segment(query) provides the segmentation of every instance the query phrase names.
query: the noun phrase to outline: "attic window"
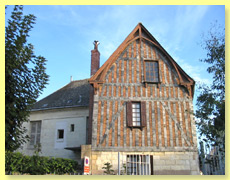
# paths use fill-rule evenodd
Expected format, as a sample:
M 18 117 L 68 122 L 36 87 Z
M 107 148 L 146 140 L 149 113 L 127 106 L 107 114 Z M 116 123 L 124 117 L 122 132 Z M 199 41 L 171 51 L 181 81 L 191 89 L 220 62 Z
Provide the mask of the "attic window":
M 145 60 L 144 63 L 144 79 L 146 80 L 143 80 L 147 83 L 158 83 L 160 82 L 159 77 L 159 64 L 158 60 Z
M 43 104 L 42 107 L 47 107 L 49 105 L 47 104 Z
M 67 102 L 68 104 L 72 102 L 72 99 L 69 99 Z

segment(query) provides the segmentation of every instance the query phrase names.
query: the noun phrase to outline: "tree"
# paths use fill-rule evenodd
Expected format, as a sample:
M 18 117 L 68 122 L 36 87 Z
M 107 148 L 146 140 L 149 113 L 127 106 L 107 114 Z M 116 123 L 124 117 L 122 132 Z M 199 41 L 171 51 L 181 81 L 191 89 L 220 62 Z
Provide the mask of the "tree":
M 206 85 L 202 85 L 199 87 L 200 93 L 197 99 L 197 104 L 196 102 L 197 109 L 195 114 L 197 119 L 197 124 L 202 140 L 212 145 L 221 145 L 223 152 L 225 145 L 225 28 L 218 27 L 214 24 L 207 36 L 203 41 L 202 46 L 207 52 L 207 58 L 200 60 L 211 65 L 206 69 L 209 73 L 213 74 L 213 81 L 210 86 Z
M 103 164 L 106 166 L 102 167 L 102 169 L 105 169 L 104 173 L 108 175 L 113 175 L 114 174 L 114 170 L 112 169 L 112 165 L 108 162 Z
M 46 59 L 41 56 L 36 56 L 34 53 L 34 49 L 33 44 L 27 43 L 27 39 L 35 21 L 36 17 L 31 14 L 27 15 L 23 15 L 23 6 L 15 6 L 5 28 L 5 148 L 9 151 L 13 151 L 17 149 L 20 145 L 28 140 L 28 136 L 23 134 L 27 131 L 22 126 L 23 123 L 28 121 L 29 113 L 33 105 L 40 94 L 45 87 L 48 81 L 48 77 L 45 66 L 46 64 Z

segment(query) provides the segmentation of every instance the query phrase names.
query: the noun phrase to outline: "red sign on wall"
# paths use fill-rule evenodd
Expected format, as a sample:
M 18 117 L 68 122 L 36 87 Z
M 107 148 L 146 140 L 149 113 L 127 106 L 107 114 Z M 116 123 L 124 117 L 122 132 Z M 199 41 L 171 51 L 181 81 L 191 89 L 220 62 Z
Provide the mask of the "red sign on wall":
M 84 159 L 84 175 L 86 175 L 90 173 L 89 159 L 89 157 L 85 156 Z

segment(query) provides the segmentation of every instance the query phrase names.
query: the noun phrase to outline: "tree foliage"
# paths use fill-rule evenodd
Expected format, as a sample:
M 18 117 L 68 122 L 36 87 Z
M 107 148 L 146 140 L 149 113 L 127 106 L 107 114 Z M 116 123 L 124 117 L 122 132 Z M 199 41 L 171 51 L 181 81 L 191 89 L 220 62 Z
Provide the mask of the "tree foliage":
M 28 121 L 28 116 L 32 106 L 44 88 L 48 81 L 48 76 L 45 71 L 46 59 L 41 56 L 36 56 L 34 53 L 34 49 L 33 45 L 27 42 L 29 34 L 35 23 L 36 17 L 31 14 L 27 15 L 23 15 L 23 6 L 15 6 L 5 28 L 5 144 L 6 150 L 12 151 L 16 149 L 29 138 L 23 134 L 27 131 L 22 128 L 22 123 Z
M 211 65 L 207 69 L 208 72 L 213 75 L 213 81 L 211 85 L 203 85 L 199 87 L 200 93 L 197 99 L 197 104 L 196 102 L 197 109 L 195 114 L 197 118 L 197 125 L 200 133 L 200 137 L 205 141 L 214 145 L 222 144 L 224 150 L 225 142 L 225 29 L 217 26 L 215 23 L 210 30 L 207 37 L 203 41 L 202 46 L 207 52 L 207 58 L 200 60 Z

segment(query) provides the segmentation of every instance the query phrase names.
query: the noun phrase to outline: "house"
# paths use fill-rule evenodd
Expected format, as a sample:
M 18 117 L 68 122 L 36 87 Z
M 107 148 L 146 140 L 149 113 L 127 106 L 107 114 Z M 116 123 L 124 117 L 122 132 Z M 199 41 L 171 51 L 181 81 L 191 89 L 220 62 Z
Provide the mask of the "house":
M 31 114 L 31 128 L 35 127 L 41 130 L 40 141 L 44 150 L 49 147 L 49 151 L 64 156 L 75 159 L 84 158 L 86 155 L 90 160 L 90 174 L 103 174 L 103 165 L 108 162 L 113 166 L 116 174 L 148 175 L 179 174 L 188 174 L 192 175 L 199 174 L 198 155 L 195 123 L 193 113 L 193 100 L 195 81 L 187 74 L 182 69 L 140 22 L 103 65 L 99 68 L 100 60 L 100 54 L 98 49 L 99 41 L 94 41 L 94 48 L 91 52 L 91 77 L 87 80 L 72 82 L 62 89 L 42 100 L 37 103 Z M 81 90 L 81 86 L 87 89 L 88 96 Z M 73 123 L 77 131 L 71 132 Z M 68 106 L 68 100 L 76 100 Z M 67 89 L 72 86 L 80 87 L 75 89 Z M 35 125 L 32 122 L 41 122 Z M 52 100 L 57 101 L 52 104 Z
M 34 147 L 37 143 L 41 144 L 41 156 L 56 157 L 67 158 L 76 160 L 81 164 L 81 145 L 86 144 L 87 136 L 87 124 L 89 113 L 89 86 L 88 79 L 84 79 L 86 80 L 72 81 L 68 84 L 45 98 L 37 102 L 34 106 L 30 114 L 29 123 L 24 123 L 24 127 L 28 130 L 28 134 L 31 138 L 29 142 L 22 147 L 21 151 L 25 154 L 29 155 L 33 155 L 35 149 Z

